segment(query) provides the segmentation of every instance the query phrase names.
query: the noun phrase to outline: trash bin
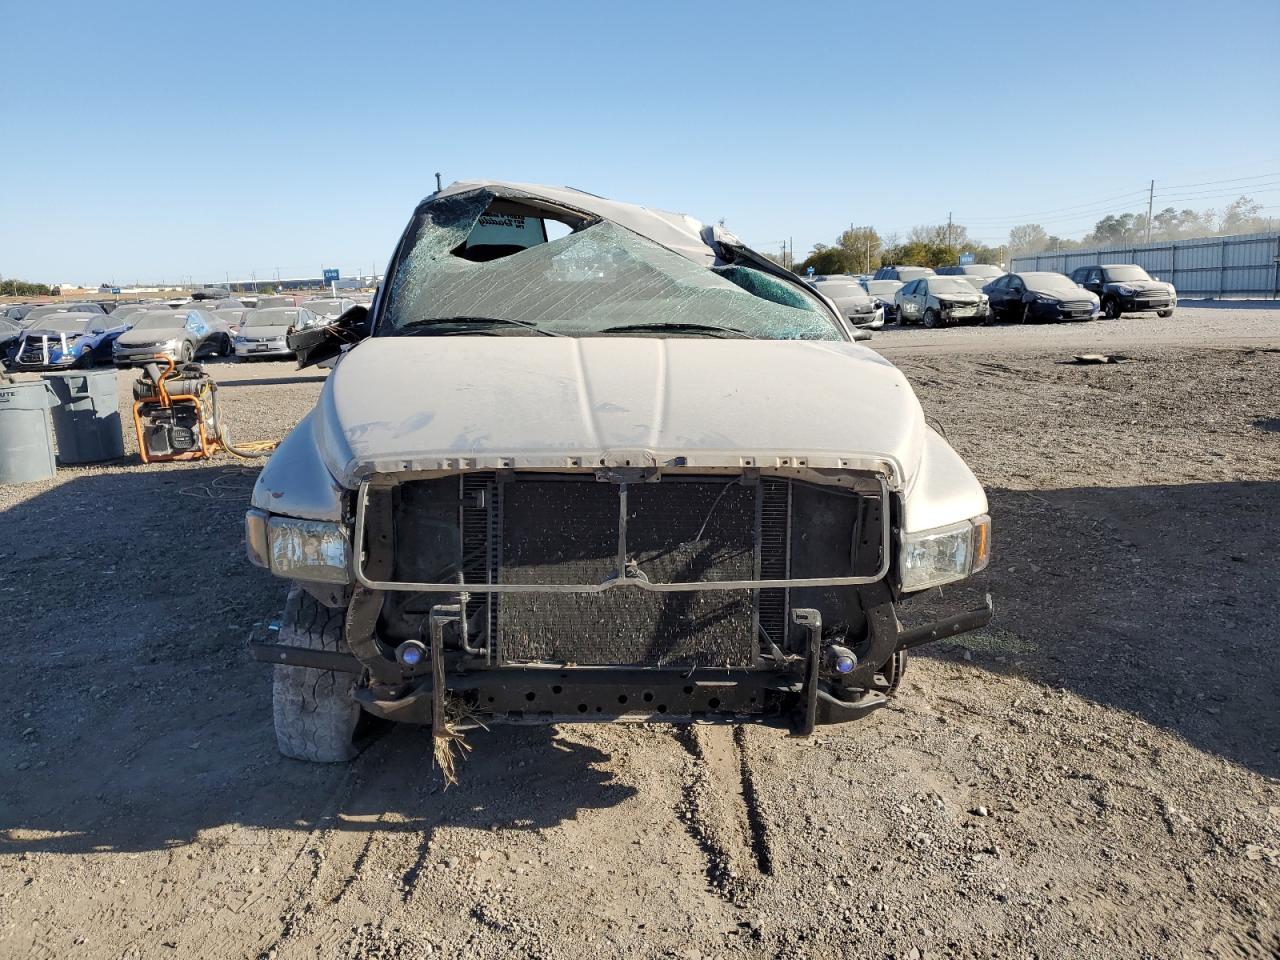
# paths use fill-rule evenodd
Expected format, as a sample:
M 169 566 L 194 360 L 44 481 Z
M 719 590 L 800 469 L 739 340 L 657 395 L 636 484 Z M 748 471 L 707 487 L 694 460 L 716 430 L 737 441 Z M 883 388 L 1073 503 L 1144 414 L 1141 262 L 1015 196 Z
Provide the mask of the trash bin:
M 63 465 L 90 463 L 124 457 L 124 447 L 120 416 L 116 372 L 114 368 L 46 374 L 42 377 L 51 387 L 57 400 L 52 415 L 57 445 L 57 461 Z
M 55 476 L 56 468 L 50 430 L 50 409 L 56 401 L 53 393 L 43 381 L 6 382 L 0 377 L 0 484 L 32 482 Z

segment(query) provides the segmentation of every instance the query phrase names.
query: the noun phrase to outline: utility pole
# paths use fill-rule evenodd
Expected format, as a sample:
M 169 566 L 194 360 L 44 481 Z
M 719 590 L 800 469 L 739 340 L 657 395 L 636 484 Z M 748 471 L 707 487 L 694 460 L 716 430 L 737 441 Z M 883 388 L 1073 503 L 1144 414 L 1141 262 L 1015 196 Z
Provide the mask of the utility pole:
M 1146 241 L 1149 245 L 1151 241 L 1152 218 L 1153 212 L 1154 180 L 1150 180 L 1149 197 L 1146 231 Z
M 952 213 L 948 212 L 947 233 L 947 247 L 951 248 L 952 224 Z

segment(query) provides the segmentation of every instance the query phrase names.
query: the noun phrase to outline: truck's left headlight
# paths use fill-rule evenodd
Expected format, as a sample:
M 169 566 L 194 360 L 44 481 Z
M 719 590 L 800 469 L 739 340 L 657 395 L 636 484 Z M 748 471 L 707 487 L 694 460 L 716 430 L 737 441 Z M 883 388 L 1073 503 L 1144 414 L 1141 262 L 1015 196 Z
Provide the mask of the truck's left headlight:
M 349 537 L 345 527 L 334 523 L 270 516 L 256 508 L 246 513 L 246 547 L 250 561 L 269 570 L 277 576 L 314 582 L 347 583 L 351 578 L 351 549 Z
M 906 591 L 916 591 L 963 579 L 985 568 L 990 558 L 990 516 L 984 515 L 943 527 L 903 535 L 899 565 L 902 589 Z

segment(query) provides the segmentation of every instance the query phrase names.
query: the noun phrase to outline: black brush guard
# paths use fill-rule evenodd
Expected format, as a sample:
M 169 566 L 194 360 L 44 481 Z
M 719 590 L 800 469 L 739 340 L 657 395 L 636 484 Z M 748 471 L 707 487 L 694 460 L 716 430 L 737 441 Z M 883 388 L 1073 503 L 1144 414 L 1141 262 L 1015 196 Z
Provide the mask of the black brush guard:
M 368 712 L 395 720 L 430 724 L 440 707 L 432 691 L 442 683 L 464 714 L 479 723 L 548 723 L 613 720 L 686 722 L 785 721 L 803 735 L 819 724 L 854 719 L 887 702 L 874 688 L 877 672 L 896 650 L 983 626 L 991 619 L 991 606 L 912 631 L 901 631 L 885 576 L 889 558 L 884 486 L 870 485 L 857 492 L 829 490 L 774 477 L 617 478 L 477 473 L 359 493 L 356 544 L 371 544 L 348 610 L 346 637 L 354 656 L 324 655 L 267 643 L 254 645 L 254 656 L 275 663 L 368 674 L 357 695 Z M 836 677 L 825 660 L 830 644 L 819 609 L 792 601 L 829 600 L 833 590 L 857 597 L 858 662 L 852 673 Z M 397 663 L 394 648 L 407 636 L 429 641 L 440 682 Z M 820 569 L 823 532 L 846 550 L 844 570 Z

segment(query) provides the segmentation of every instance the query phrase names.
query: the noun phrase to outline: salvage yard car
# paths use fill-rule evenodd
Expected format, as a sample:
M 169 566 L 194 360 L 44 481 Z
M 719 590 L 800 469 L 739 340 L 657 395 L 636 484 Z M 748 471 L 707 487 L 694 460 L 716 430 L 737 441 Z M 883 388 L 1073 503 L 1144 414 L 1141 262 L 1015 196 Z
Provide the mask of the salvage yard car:
M 897 321 L 898 317 L 895 295 L 904 285 L 901 281 L 893 280 L 866 279 L 861 281 L 861 285 L 866 292 L 881 305 L 886 322 Z
M 972 285 L 975 289 L 980 290 L 987 283 L 1003 275 L 1006 272 L 997 265 L 972 263 L 939 267 L 936 272 L 941 276 L 958 276 L 963 278 Z
M 976 290 L 962 277 L 928 276 L 909 282 L 894 294 L 900 323 L 919 322 L 929 329 L 969 321 L 985 322 L 989 317 L 988 296 Z
M 892 265 L 879 267 L 872 279 L 877 280 L 894 280 L 904 283 L 923 277 L 936 275 L 933 268 L 917 266 L 905 266 Z
M 859 285 L 854 278 L 845 276 L 823 276 L 813 278 L 808 281 L 813 289 L 830 299 L 843 314 L 850 323 L 857 327 L 872 329 L 882 328 L 884 324 L 884 308 Z
M 147 310 L 131 318 L 133 327 L 115 341 L 112 355 L 114 363 L 121 368 L 160 356 L 169 357 L 180 363 L 206 356 L 218 355 L 227 356 L 232 352 L 231 334 L 225 322 L 201 309 L 184 309 L 176 311 L 166 308 Z
M 9 365 L 12 370 L 54 370 L 74 368 L 83 369 L 111 361 L 115 341 L 129 329 L 130 321 L 128 317 L 118 319 L 112 314 L 49 314 L 23 331 Z
M 798 279 L 717 226 L 568 189 L 485 181 L 456 183 L 421 202 L 393 254 L 385 282 L 371 308 L 355 307 L 331 324 L 290 333 L 301 367 L 337 357 L 316 406 L 280 444 L 258 477 L 244 525 L 250 561 L 291 582 L 282 620 L 252 641 L 253 656 L 275 664 L 273 723 L 285 755 L 313 761 L 344 761 L 359 752 L 363 715 L 431 725 L 437 746 L 480 724 L 619 720 L 788 724 L 799 734 L 875 711 L 899 688 L 910 647 L 987 624 L 991 603 L 935 622 L 904 628 L 897 604 L 914 593 L 969 577 L 987 566 L 991 541 L 986 494 L 966 464 L 929 425 L 904 375 L 859 342 L 848 321 Z
M 53 304 L 48 304 L 37 306 L 25 313 L 21 321 L 24 328 L 30 328 L 41 319 L 64 314 L 86 314 L 105 315 L 106 311 L 99 304 L 92 302 L 77 302 L 79 303 Z
M 292 326 L 314 326 L 318 321 L 310 311 L 296 307 L 267 307 L 245 312 L 233 341 L 237 361 L 254 358 L 289 358 L 295 355 L 286 342 L 286 335 Z
M 1043 271 L 1007 274 L 986 285 L 982 291 L 989 297 L 992 319 L 1020 323 L 1094 319 L 1099 313 L 1099 299 L 1095 294 L 1083 288 L 1061 273 Z
M 1100 299 L 1103 312 L 1110 319 L 1118 319 L 1125 313 L 1156 311 L 1158 316 L 1165 318 L 1172 316 L 1177 302 L 1176 290 L 1172 284 L 1154 279 L 1141 267 L 1133 264 L 1110 264 L 1077 267 L 1070 276 L 1073 281 L 1093 293 Z

